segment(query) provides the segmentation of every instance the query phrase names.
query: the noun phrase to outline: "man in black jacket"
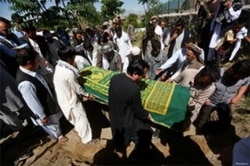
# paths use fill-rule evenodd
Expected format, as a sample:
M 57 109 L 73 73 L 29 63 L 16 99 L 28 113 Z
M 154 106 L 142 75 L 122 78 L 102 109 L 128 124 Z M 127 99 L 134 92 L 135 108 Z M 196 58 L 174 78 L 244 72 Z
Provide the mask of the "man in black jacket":
M 121 152 L 124 156 L 126 152 L 126 148 L 132 140 L 136 145 L 136 149 L 141 153 L 149 147 L 151 141 L 152 133 L 149 125 L 144 121 L 150 118 L 149 112 L 145 111 L 142 105 L 140 93 L 140 89 L 136 83 L 138 81 L 143 77 L 144 73 L 144 65 L 143 60 L 137 60 L 131 62 L 127 69 L 127 73 L 125 74 L 123 73 L 113 76 L 110 83 L 109 94 L 109 111 L 112 134 L 116 152 Z

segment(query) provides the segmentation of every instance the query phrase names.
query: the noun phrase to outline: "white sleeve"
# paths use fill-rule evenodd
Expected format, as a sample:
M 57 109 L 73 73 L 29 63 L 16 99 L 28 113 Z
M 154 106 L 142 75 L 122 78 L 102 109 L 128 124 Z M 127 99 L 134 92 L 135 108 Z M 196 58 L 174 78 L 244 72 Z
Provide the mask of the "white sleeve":
M 240 48 L 241 44 L 241 39 L 238 39 L 234 48 L 229 59 L 229 61 L 232 61 L 234 58 L 236 54 Z
M 127 56 L 126 55 L 124 62 L 122 71 L 123 73 L 127 73 L 127 68 L 129 64 L 129 61 Z
M 174 53 L 171 58 L 166 61 L 160 68 L 160 69 L 164 70 L 169 68 L 170 67 L 176 62 L 179 57 L 181 53 L 182 49 L 180 49 Z
M 239 18 L 239 17 L 241 13 L 242 9 L 235 11 L 234 10 L 232 6 L 231 9 L 230 7 L 228 11 L 229 15 L 229 16 L 231 19 L 233 21 Z
M 86 96 L 90 95 L 88 93 L 84 91 L 82 87 L 78 82 L 74 74 L 73 73 L 73 72 L 69 74 L 67 74 L 68 76 L 67 80 L 69 84 L 70 88 L 71 89 L 76 93 L 80 95 Z

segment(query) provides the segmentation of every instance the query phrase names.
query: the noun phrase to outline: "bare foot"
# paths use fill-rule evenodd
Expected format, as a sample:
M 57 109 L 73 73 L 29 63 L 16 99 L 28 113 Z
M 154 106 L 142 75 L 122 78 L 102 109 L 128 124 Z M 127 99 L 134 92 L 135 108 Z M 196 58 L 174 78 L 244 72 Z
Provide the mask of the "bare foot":
M 60 143 L 66 143 L 69 139 L 67 137 L 63 136 L 58 139 Z

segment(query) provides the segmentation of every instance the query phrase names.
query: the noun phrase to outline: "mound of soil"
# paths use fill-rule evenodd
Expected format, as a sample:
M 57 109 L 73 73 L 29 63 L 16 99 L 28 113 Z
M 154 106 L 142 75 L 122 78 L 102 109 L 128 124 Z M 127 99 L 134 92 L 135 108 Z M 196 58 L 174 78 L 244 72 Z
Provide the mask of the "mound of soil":
M 127 157 L 122 158 L 114 152 L 112 144 L 112 138 L 107 113 L 107 107 L 93 102 L 88 103 L 85 105 L 92 128 L 94 138 L 101 138 L 97 144 L 83 145 L 80 140 L 72 125 L 62 118 L 61 122 L 63 133 L 69 138 L 68 142 L 62 144 L 50 138 L 44 131 L 39 128 L 31 126 L 22 131 L 18 131 L 1 138 L 1 165 L 37 165 L 41 166 L 58 165 L 83 166 L 84 165 L 148 165 L 221 165 L 221 160 L 225 163 L 230 163 L 232 148 L 236 141 L 249 135 L 250 131 L 250 111 L 248 107 L 244 105 L 246 99 L 244 98 L 242 102 L 233 108 L 233 119 L 230 127 L 223 132 L 212 135 L 196 135 L 184 136 L 179 133 L 166 128 L 161 129 L 160 138 L 153 138 L 150 150 L 147 152 L 135 153 L 133 143 L 131 143 L 127 150 Z

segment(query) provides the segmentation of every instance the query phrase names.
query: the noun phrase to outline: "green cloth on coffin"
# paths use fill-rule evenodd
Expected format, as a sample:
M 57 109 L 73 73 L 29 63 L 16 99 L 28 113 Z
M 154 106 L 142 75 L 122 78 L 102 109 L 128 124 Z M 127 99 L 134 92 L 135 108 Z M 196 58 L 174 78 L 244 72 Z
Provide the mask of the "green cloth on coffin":
M 141 89 L 141 93 L 142 103 L 145 109 L 145 110 L 149 111 L 153 119 L 153 122 L 170 128 L 174 124 L 180 122 L 184 120 L 186 115 L 186 107 L 188 103 L 190 96 L 189 89 L 185 87 L 173 84 L 164 83 L 164 82 L 157 81 L 146 79 L 138 83 Z M 92 66 L 90 66 L 81 70 L 82 80 L 83 85 L 84 83 L 84 88 L 88 93 L 92 94 L 96 97 L 99 102 L 103 103 L 108 104 L 108 92 L 110 80 L 114 75 L 119 73 Z

